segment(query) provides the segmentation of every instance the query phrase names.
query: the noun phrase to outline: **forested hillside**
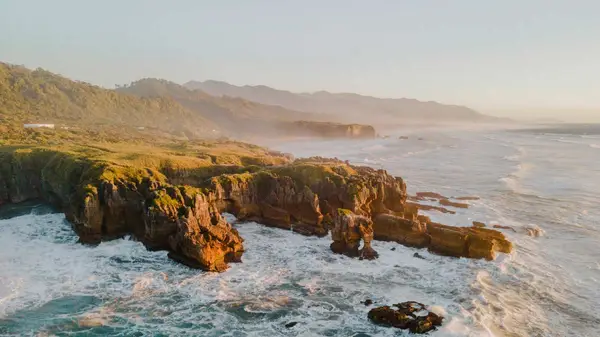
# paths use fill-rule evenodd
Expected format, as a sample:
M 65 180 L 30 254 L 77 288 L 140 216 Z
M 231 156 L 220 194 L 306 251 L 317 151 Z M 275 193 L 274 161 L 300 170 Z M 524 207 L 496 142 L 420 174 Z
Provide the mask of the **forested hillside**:
M 23 67 L 0 63 L 0 117 L 5 125 L 20 125 L 24 123 L 51 123 L 63 125 L 67 127 L 96 127 L 154 128 L 166 132 L 188 136 L 201 136 L 206 135 L 216 128 L 215 124 L 198 114 L 184 107 L 172 98 L 166 97 L 145 98 L 102 88 L 86 83 L 74 81 L 42 69 L 32 70 Z

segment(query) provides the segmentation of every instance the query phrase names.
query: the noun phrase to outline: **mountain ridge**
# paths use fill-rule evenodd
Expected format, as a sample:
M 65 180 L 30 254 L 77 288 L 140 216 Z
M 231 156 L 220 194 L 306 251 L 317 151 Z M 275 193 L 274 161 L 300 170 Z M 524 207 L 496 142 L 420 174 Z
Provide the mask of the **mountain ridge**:
M 464 106 L 445 104 L 433 101 L 421 101 L 411 98 L 382 98 L 354 93 L 332 93 L 324 90 L 312 92 L 295 93 L 290 91 L 278 89 L 263 85 L 247 85 L 241 86 L 233 85 L 223 81 L 208 80 L 206 81 L 188 81 L 182 85 L 188 88 L 200 90 L 214 96 L 229 96 L 238 97 L 265 104 L 276 105 L 289 109 L 306 112 L 325 114 L 345 117 L 344 122 L 359 122 L 372 121 L 374 116 L 380 118 L 382 122 L 391 121 L 398 122 L 404 120 L 422 121 L 431 119 L 437 121 L 478 122 L 495 121 L 495 117 L 482 114 L 470 108 Z
M 75 81 L 43 69 L 31 70 L 22 66 L 0 63 L 0 134 L 0 141 L 11 141 L 40 136 L 28 129 L 27 124 L 47 124 L 49 128 L 80 130 L 97 138 L 108 139 L 112 137 L 131 139 L 140 136 L 161 137 L 171 135 L 181 139 L 231 137 L 238 139 L 291 136 L 336 138 L 375 137 L 376 133 L 373 126 L 335 123 L 326 120 L 320 115 L 289 110 L 282 107 L 262 104 L 235 97 L 215 97 L 201 91 L 188 89 L 176 83 L 162 79 L 145 78 L 114 89 L 107 89 L 85 82 Z M 47 139 L 45 134 L 39 137 Z

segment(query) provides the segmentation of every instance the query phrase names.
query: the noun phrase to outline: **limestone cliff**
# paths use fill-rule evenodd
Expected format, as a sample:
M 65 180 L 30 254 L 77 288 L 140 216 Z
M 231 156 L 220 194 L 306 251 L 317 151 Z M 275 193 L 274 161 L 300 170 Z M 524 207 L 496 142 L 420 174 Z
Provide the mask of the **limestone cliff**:
M 293 122 L 280 123 L 280 128 L 285 131 L 288 135 L 305 136 L 312 136 L 330 138 L 372 138 L 376 137 L 376 131 L 372 126 L 360 124 L 345 124 L 329 122 L 305 121 L 297 121 Z
M 213 271 L 225 270 L 227 262 L 239 261 L 243 249 L 242 240 L 237 231 L 223 220 L 214 205 L 201 190 L 187 186 L 175 186 L 168 184 L 166 176 L 156 170 L 127 167 L 91 161 L 72 153 L 40 149 L 20 149 L 15 151 L 0 153 L 0 205 L 34 199 L 46 200 L 63 211 L 83 243 L 95 244 L 104 240 L 116 238 L 130 234 L 142 242 L 150 249 L 170 250 L 174 258 L 191 266 Z
M 353 166 L 338 160 L 315 158 L 300 159 L 293 162 L 281 154 L 273 153 L 268 161 L 250 161 L 248 166 L 234 158 L 231 165 L 221 164 L 187 168 L 168 166 L 122 164 L 77 152 L 55 149 L 22 147 L 0 151 L 0 205 L 34 199 L 44 200 L 63 210 L 82 242 L 92 244 L 130 234 L 151 249 L 167 250 L 171 258 L 192 267 L 213 271 L 225 271 L 228 263 L 242 261 L 243 241 L 236 230 L 221 217 L 220 212 L 233 212 L 240 220 L 255 220 L 266 225 L 287 229 L 306 235 L 326 236 L 331 230 L 333 242 L 331 247 L 334 252 L 371 259 L 378 257 L 371 245 L 372 240 L 390 240 L 409 246 L 426 247 L 434 253 L 460 257 L 494 259 L 496 252 L 511 252 L 511 243 L 498 231 L 482 228 L 459 228 L 433 223 L 427 217 L 418 214 L 418 209 L 407 202 L 406 185 L 401 178 L 391 176 L 384 170 Z M 365 247 L 358 251 L 361 239 Z

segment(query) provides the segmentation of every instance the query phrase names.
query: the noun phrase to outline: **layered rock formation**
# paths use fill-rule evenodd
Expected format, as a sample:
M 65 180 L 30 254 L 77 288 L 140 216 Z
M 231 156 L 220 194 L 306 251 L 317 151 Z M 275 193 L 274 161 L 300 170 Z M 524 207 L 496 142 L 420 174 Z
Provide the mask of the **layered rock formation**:
M 237 231 L 224 221 L 209 196 L 202 193 L 199 189 L 186 186 L 171 186 L 164 175 L 154 170 L 115 166 L 99 162 L 92 162 L 73 154 L 46 150 L 24 150 L 1 154 L 0 181 L 0 205 L 38 199 L 48 201 L 63 211 L 83 243 L 92 244 L 130 234 L 142 242 L 150 249 L 169 250 L 171 257 L 190 266 L 212 271 L 223 271 L 227 263 L 239 261 L 243 250 L 242 240 Z
M 432 222 L 428 219 L 422 219 L 416 218 L 408 219 L 388 214 L 381 214 L 374 218 L 375 240 L 394 241 L 407 246 L 422 248 L 428 248 L 429 251 L 437 254 L 457 257 L 480 258 L 491 260 L 495 258 L 497 252 L 510 253 L 512 249 L 512 245 L 503 234 L 497 231 L 478 227 L 461 227 L 449 226 Z
M 383 170 L 376 170 L 366 167 L 354 167 L 339 161 L 318 158 L 298 159 L 291 165 L 270 168 L 254 173 L 223 175 L 212 179 L 210 188 L 215 191 L 215 197 L 221 209 L 232 213 L 241 219 L 252 219 L 270 226 L 288 229 L 307 235 L 326 236 L 338 209 L 346 209 L 355 214 L 370 217 L 379 213 L 401 213 L 405 210 L 403 205 L 406 199 L 406 187 L 403 179 L 390 176 Z
M 225 211 L 235 214 L 240 220 L 254 220 L 263 224 L 290 230 L 306 235 L 326 236 L 331 229 L 333 242 L 331 248 L 334 252 L 371 259 L 378 256 L 371 246 L 372 239 L 394 241 L 409 246 L 428 248 L 432 252 L 450 256 L 493 259 L 497 251 L 509 253 L 512 247 L 501 232 L 483 228 L 459 228 L 433 223 L 428 217 L 418 214 L 418 208 L 406 202 L 406 185 L 401 178 L 391 176 L 384 170 L 353 166 L 341 161 L 321 158 L 302 159 L 291 162 L 280 154 L 273 154 L 288 164 L 270 166 L 262 161 L 250 166 L 222 165 L 207 168 L 139 167 L 117 164 L 67 151 L 38 148 L 22 148 L 0 153 L 0 204 L 35 199 L 48 201 L 63 210 L 83 243 L 95 243 L 131 234 L 150 249 L 167 250 L 171 258 L 192 267 L 213 271 L 226 270 L 228 262 L 239 262 L 244 251 L 242 238 L 219 214 Z M 365 247 L 359 251 L 361 239 Z
M 376 131 L 372 126 L 360 124 L 345 124 L 329 122 L 303 121 L 296 121 L 289 123 L 281 123 L 280 126 L 287 134 L 301 136 L 313 136 L 329 138 L 376 138 Z
M 424 304 L 412 301 L 408 302 L 404 302 L 392 305 L 392 307 L 388 306 L 378 307 L 370 310 L 367 317 L 375 324 L 409 330 L 412 333 L 422 334 L 433 330 L 442 325 L 443 317 L 427 310 Z
M 378 257 L 378 253 L 372 248 L 371 243 L 373 239 L 373 223 L 368 217 L 355 215 L 348 210 L 342 209 L 338 209 L 338 213 L 335 217 L 333 227 L 331 231 L 333 242 L 330 247 L 334 253 L 343 254 L 352 257 L 358 257 L 370 260 Z M 358 249 L 362 240 L 364 245 L 362 249 Z

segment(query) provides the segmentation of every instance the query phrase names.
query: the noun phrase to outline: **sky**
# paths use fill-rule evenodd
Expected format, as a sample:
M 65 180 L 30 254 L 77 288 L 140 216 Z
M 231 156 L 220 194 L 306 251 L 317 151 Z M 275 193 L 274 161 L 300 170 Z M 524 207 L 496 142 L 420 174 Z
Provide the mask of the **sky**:
M 583 120 L 600 120 L 600 0 L 511 0 L 495 1 L 473 0 L 368 0 L 209 0 L 113 0 L 93 1 L 71 0 L 0 0 L 0 61 L 24 65 L 31 68 L 41 67 L 65 76 L 110 88 L 146 77 L 164 78 L 181 84 L 190 80 L 219 80 L 238 85 L 266 85 L 280 89 L 302 92 L 325 90 L 332 92 L 353 92 L 381 97 L 405 97 L 469 106 L 483 112 L 523 117 L 576 118 Z

